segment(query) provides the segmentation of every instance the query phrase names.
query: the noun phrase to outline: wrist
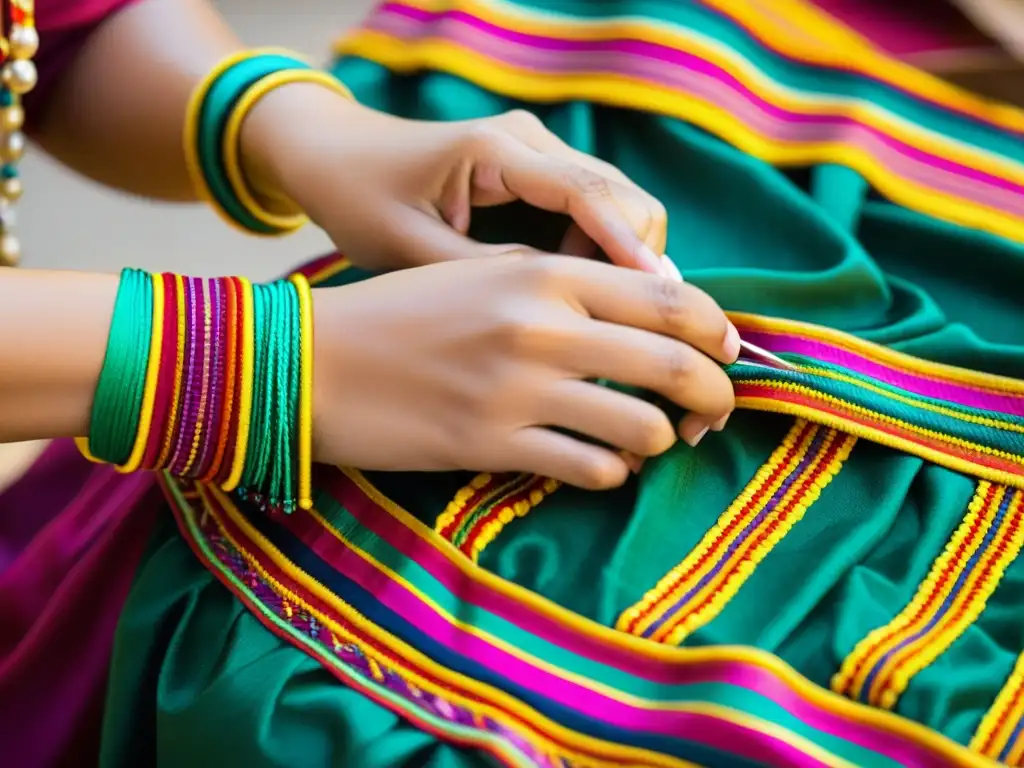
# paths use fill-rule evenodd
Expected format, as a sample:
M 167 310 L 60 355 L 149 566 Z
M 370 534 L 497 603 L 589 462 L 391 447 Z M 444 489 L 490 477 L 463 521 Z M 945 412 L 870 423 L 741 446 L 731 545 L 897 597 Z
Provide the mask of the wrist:
M 319 83 L 295 82 L 277 88 L 263 97 L 252 109 L 242 126 L 240 137 L 240 153 L 243 172 L 253 189 L 271 208 L 289 212 L 307 209 L 311 202 L 309 173 L 326 153 L 336 149 L 336 126 L 348 124 L 367 110 L 341 94 Z

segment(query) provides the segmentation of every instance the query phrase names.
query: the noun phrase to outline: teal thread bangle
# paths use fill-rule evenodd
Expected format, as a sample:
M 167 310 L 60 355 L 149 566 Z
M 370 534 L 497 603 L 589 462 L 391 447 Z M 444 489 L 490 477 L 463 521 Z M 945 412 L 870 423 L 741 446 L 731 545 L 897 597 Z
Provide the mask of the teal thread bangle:
M 134 446 L 142 409 L 152 329 L 153 296 L 152 281 L 148 273 L 135 269 L 125 269 L 122 273 L 115 303 L 105 356 L 92 407 L 88 442 L 89 452 L 99 460 L 121 466 L 128 460 Z
M 253 285 L 254 350 L 253 393 L 250 435 L 239 493 L 250 498 L 262 508 L 292 512 L 297 504 L 297 486 L 296 482 L 298 439 L 297 423 L 301 373 L 301 308 L 296 287 L 289 281 L 278 281 L 271 285 Z
M 222 72 L 209 87 L 195 118 L 198 122 L 196 137 L 196 154 L 201 172 L 209 189 L 212 204 L 216 205 L 230 219 L 251 232 L 267 235 L 279 234 L 280 230 L 269 226 L 255 218 L 245 207 L 234 192 L 227 175 L 223 154 L 223 135 L 230 116 L 242 95 L 257 82 L 268 75 L 287 70 L 310 70 L 312 66 L 296 58 L 275 54 L 264 54 L 239 61 Z

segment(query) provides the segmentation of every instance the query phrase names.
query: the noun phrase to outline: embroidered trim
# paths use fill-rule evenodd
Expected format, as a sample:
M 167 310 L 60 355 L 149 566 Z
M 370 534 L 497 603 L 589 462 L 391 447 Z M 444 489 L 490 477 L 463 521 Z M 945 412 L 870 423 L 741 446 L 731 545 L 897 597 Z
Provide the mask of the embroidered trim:
M 1024 488 L 1024 382 L 932 363 L 887 349 L 842 333 L 807 324 L 734 313 L 732 319 L 743 337 L 793 362 L 800 370 L 793 372 L 739 364 L 729 367 L 738 407 L 802 417 L 923 458 L 956 471 L 1001 484 Z
M 319 514 L 300 512 L 283 520 L 262 522 L 269 533 L 263 534 L 217 490 L 204 491 L 204 505 L 194 509 L 181 497 L 173 480 L 163 479 L 184 536 L 199 556 L 269 629 L 315 658 L 345 683 L 446 741 L 487 750 L 505 765 L 686 765 L 685 757 L 703 765 L 752 763 L 784 766 L 892 764 L 937 768 L 987 765 L 985 760 L 923 726 L 826 694 L 767 653 L 747 648 L 674 648 L 643 641 L 591 622 L 479 568 L 353 473 L 351 479 L 326 470 L 316 486 L 327 491 L 317 501 L 329 508 L 346 533 Z M 455 666 L 484 663 L 471 678 L 435 660 L 394 633 L 388 610 L 421 635 L 452 649 Z M 319 572 L 351 580 L 352 587 L 329 589 L 298 562 L 289 559 L 267 538 L 279 525 L 289 531 L 280 541 L 319 560 Z M 520 697 L 563 703 L 579 724 L 600 719 L 599 738 L 550 719 Z M 677 758 L 635 745 L 634 740 L 658 738 Z M 503 641 L 488 632 L 485 614 L 506 622 Z M 215 553 L 218 530 L 242 558 Z M 348 601 L 358 599 L 375 613 L 372 622 Z M 353 658 L 347 647 L 353 644 L 378 667 Z M 399 678 L 391 688 L 384 685 L 393 671 Z M 479 679 L 503 680 L 500 689 Z M 426 704 L 415 694 L 417 690 L 428 694 Z M 540 658 L 530 650 L 545 647 Z
M 435 531 L 476 562 L 481 553 L 513 519 L 524 516 L 561 485 L 559 481 L 534 475 L 509 473 L 495 474 L 483 473 L 475 477 L 470 484 L 459 490 L 435 523 Z
M 1019 553 L 1024 539 L 1024 514 L 1021 491 L 981 481 L 964 518 L 911 601 L 890 623 L 871 632 L 856 646 L 832 681 L 833 691 L 875 706 L 892 709 L 915 675 L 928 666 L 951 646 L 981 613 L 1007 567 Z
M 985 715 L 970 744 L 970 749 L 1006 765 L 1015 766 L 1024 765 L 1024 691 L 1024 654 L 1021 653 L 1010 676 L 991 707 Z
M 681 3 L 664 19 L 616 16 L 593 19 L 573 17 L 493 0 L 407 0 L 381 3 L 362 28 L 336 44 L 336 53 L 364 58 L 401 72 L 431 69 L 450 73 L 502 95 L 534 102 L 588 101 L 680 118 L 712 132 L 747 153 L 779 165 L 835 163 L 855 169 L 888 198 L 932 216 L 1020 241 L 1024 240 L 1024 166 L 1009 147 L 1024 126 L 1024 112 L 991 105 L 885 57 L 818 18 L 811 20 L 806 4 L 796 1 L 765 11 L 766 3 L 712 1 Z M 978 121 L 991 132 L 986 139 L 964 127 L 963 141 L 923 126 L 919 108 L 968 125 Z M 808 66 L 824 81 L 820 90 L 805 85 L 798 76 L 782 83 L 775 69 Z M 725 32 L 722 40 L 713 39 L 722 19 L 739 26 L 757 43 Z M 870 91 L 889 88 L 889 104 L 876 103 Z M 823 56 L 821 34 L 832 35 L 833 50 Z M 785 33 L 786 26 L 803 34 Z
M 622 613 L 616 625 L 619 630 L 669 644 L 679 644 L 688 636 L 714 619 L 753 573 L 757 566 L 802 517 L 841 468 L 857 439 L 825 427 L 810 424 L 801 419 L 797 421 L 780 445 L 739 496 L 691 553 L 636 604 Z

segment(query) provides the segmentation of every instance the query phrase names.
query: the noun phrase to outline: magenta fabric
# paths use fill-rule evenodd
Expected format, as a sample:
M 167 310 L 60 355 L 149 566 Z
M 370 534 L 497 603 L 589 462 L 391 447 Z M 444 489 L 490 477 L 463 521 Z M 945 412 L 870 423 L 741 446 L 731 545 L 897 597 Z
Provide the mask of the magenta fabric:
M 117 621 L 158 511 L 166 507 L 152 473 L 120 475 L 108 466 L 92 465 L 82 458 L 71 440 L 53 443 L 21 479 L 0 496 L 0 709 L 0 737 L 5 765 L 33 768 L 37 766 L 80 766 L 95 764 L 110 655 Z
M 39 123 L 48 101 L 65 70 L 72 65 L 75 58 L 90 36 L 103 20 L 140 0 L 35 0 L 36 25 L 40 36 L 40 48 L 35 58 L 39 76 L 38 84 L 24 99 L 28 131 Z
M 991 48 L 996 46 L 979 32 L 947 0 L 811 0 L 812 3 L 853 29 L 880 48 L 897 57 L 904 57 L 918 54 L 966 49 Z

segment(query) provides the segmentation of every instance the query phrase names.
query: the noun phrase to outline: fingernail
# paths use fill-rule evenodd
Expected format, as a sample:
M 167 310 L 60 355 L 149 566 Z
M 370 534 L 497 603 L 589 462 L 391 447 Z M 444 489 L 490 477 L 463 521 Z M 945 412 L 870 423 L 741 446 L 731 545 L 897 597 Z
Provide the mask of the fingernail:
M 642 263 L 645 270 L 659 275 L 666 276 L 662 259 L 657 255 L 646 245 L 640 244 L 637 249 L 638 258 Z
M 729 362 L 734 362 L 739 358 L 741 346 L 739 333 L 733 324 L 729 323 L 723 346 L 723 351 L 726 357 Z
M 709 426 L 705 426 L 696 432 L 690 435 L 682 435 L 684 441 L 692 447 L 697 447 L 697 446 L 708 432 L 709 430 Z
M 627 451 L 621 451 L 620 455 L 629 468 L 634 475 L 639 475 L 644 464 L 644 459 Z
M 711 431 L 719 432 L 723 431 L 729 419 L 730 414 L 727 415 L 714 422 L 710 426 Z
M 696 447 L 709 430 L 709 425 L 705 419 L 698 414 L 694 413 L 685 415 L 678 427 L 680 438 L 692 447 Z
M 678 268 L 669 256 L 666 254 L 662 256 L 662 273 L 667 277 L 675 280 L 679 282 L 683 282 L 683 277 Z

